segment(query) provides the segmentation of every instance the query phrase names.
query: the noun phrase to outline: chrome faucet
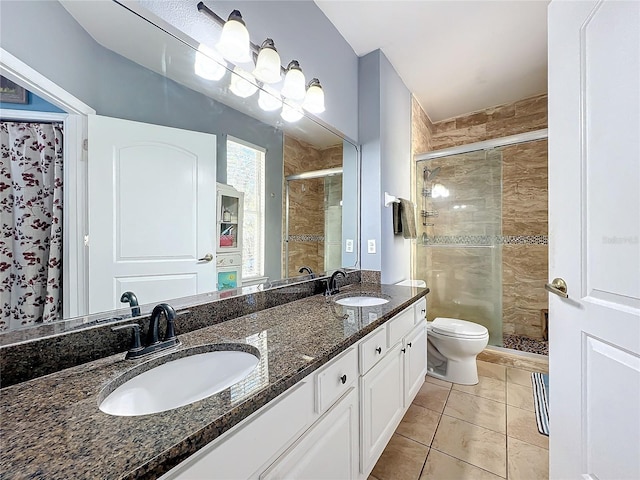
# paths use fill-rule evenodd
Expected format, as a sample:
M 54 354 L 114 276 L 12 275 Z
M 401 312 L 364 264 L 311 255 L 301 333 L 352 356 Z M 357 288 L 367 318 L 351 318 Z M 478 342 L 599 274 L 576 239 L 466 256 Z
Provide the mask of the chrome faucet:
M 343 269 L 339 269 L 334 271 L 327 283 L 327 289 L 325 293 L 326 296 L 330 296 L 339 293 L 339 289 L 338 289 L 336 281 L 336 277 L 339 275 L 346 279 L 346 273 Z
M 310 267 L 306 266 L 302 266 L 299 270 L 298 273 L 304 273 L 304 272 L 308 273 L 311 277 L 311 278 L 315 278 L 315 275 Z
M 138 300 L 135 294 L 131 290 L 123 293 L 120 299 L 120 302 L 125 303 L 129 303 L 131 309 L 131 313 L 132 317 L 140 316 L 141 312 L 139 306 Z
M 142 346 L 141 342 L 140 327 L 138 324 L 127 324 L 111 328 L 115 331 L 129 328 L 133 329 L 133 333 L 131 346 L 125 358 L 128 359 L 135 359 L 181 344 L 175 333 L 175 322 L 176 314 L 174 309 L 169 304 L 163 303 L 156 306 L 153 310 L 150 318 L 149 327 L 146 340 L 146 346 Z M 159 322 L 162 315 L 166 318 L 166 327 L 163 339 L 159 340 Z

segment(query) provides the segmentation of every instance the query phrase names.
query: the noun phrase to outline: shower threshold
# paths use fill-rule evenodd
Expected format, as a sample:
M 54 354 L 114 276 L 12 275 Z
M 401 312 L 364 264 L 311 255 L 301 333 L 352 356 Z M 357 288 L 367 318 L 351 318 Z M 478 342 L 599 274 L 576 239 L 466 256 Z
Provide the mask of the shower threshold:
M 506 348 L 525 352 L 539 354 L 548 356 L 548 341 L 536 339 L 518 335 L 508 334 L 503 334 L 503 346 Z

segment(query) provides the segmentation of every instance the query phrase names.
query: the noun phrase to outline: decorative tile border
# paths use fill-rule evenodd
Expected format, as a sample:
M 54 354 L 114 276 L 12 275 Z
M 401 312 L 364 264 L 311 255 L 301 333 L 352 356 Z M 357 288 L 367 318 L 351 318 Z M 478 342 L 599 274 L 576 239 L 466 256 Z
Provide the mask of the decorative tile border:
M 302 235 L 288 235 L 288 242 L 325 242 L 325 235 L 310 235 L 304 234 Z
M 502 239 L 501 244 L 521 244 L 544 245 L 548 245 L 548 235 L 532 235 L 530 236 L 507 236 L 499 237 Z
M 514 244 L 543 245 L 548 245 L 548 236 L 544 235 L 516 236 L 486 235 L 481 235 L 475 236 L 471 235 L 439 236 L 428 236 L 424 233 L 419 241 L 423 245 L 475 246 L 513 245 Z

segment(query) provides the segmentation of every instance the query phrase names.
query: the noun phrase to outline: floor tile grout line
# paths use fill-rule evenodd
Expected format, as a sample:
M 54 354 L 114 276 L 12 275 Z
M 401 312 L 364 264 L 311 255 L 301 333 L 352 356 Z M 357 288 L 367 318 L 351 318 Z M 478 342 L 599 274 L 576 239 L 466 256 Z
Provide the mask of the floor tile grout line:
M 455 420 L 459 420 L 473 426 L 479 427 L 489 431 L 495 433 L 502 435 L 507 436 L 506 431 L 506 424 L 505 427 L 505 432 L 500 432 L 491 428 L 486 427 L 482 425 L 478 425 L 467 420 L 456 417 L 449 414 L 442 413 L 444 414 L 441 414 Z M 506 423 L 506 418 L 505 421 Z
M 507 387 L 505 384 L 505 406 L 504 404 L 505 412 L 506 427 L 505 430 L 505 455 L 506 463 L 505 476 L 507 480 L 509 480 L 509 456 L 508 441 L 509 435 L 508 437 L 509 429 L 508 409 L 507 396 Z
M 397 430 L 393 432 L 395 433 L 393 434 L 398 435 L 406 439 L 414 442 L 425 447 L 430 448 L 430 444 L 426 444 L 408 436 L 398 432 L 397 431 Z M 434 435 L 435 437 L 435 433 L 434 431 Z
M 437 433 L 444 413 L 443 413 L 446 408 L 447 403 L 451 393 L 453 384 L 452 384 L 449 389 L 448 393 L 438 419 L 438 422 L 435 429 L 429 446 L 429 450 L 423 464 L 419 475 L 418 480 L 421 478 L 425 468 L 430 453 L 433 448 L 433 443 L 435 439 Z M 427 382 L 425 379 L 425 383 Z
M 479 395 L 476 395 L 472 393 L 461 390 L 454 390 L 458 393 L 459 393 L 476 397 L 478 397 L 500 404 L 506 404 L 506 399 L 504 402 L 497 400 Z M 506 397 L 506 392 L 505 394 L 505 399 Z
M 429 449 L 423 463 L 417 479 L 418 480 L 422 477 L 427 462 L 432 449 L 430 446 Z M 434 432 L 434 436 L 435 438 L 435 434 Z
M 481 395 L 456 389 L 455 391 L 465 393 L 478 397 L 483 398 L 494 401 L 500 403 L 506 403 L 506 400 L 503 402 Z M 505 394 L 505 400 L 506 398 L 506 392 Z
M 498 477 L 506 479 L 508 477 L 504 477 L 496 473 L 474 464 L 454 456 L 448 453 L 432 447 L 429 451 L 434 450 L 438 452 L 439 453 L 466 464 L 478 469 L 482 470 Z

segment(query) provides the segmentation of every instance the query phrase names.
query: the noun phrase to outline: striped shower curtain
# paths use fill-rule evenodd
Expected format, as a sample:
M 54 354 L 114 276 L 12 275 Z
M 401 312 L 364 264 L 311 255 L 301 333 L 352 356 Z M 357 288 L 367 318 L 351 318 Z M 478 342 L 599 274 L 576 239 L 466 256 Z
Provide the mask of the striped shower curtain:
M 0 331 L 11 330 L 29 325 L 52 321 L 62 317 L 62 199 L 63 135 L 62 124 L 50 123 L 26 123 L 1 121 L 0 126 L 1 152 L 0 185 L 0 297 Z

